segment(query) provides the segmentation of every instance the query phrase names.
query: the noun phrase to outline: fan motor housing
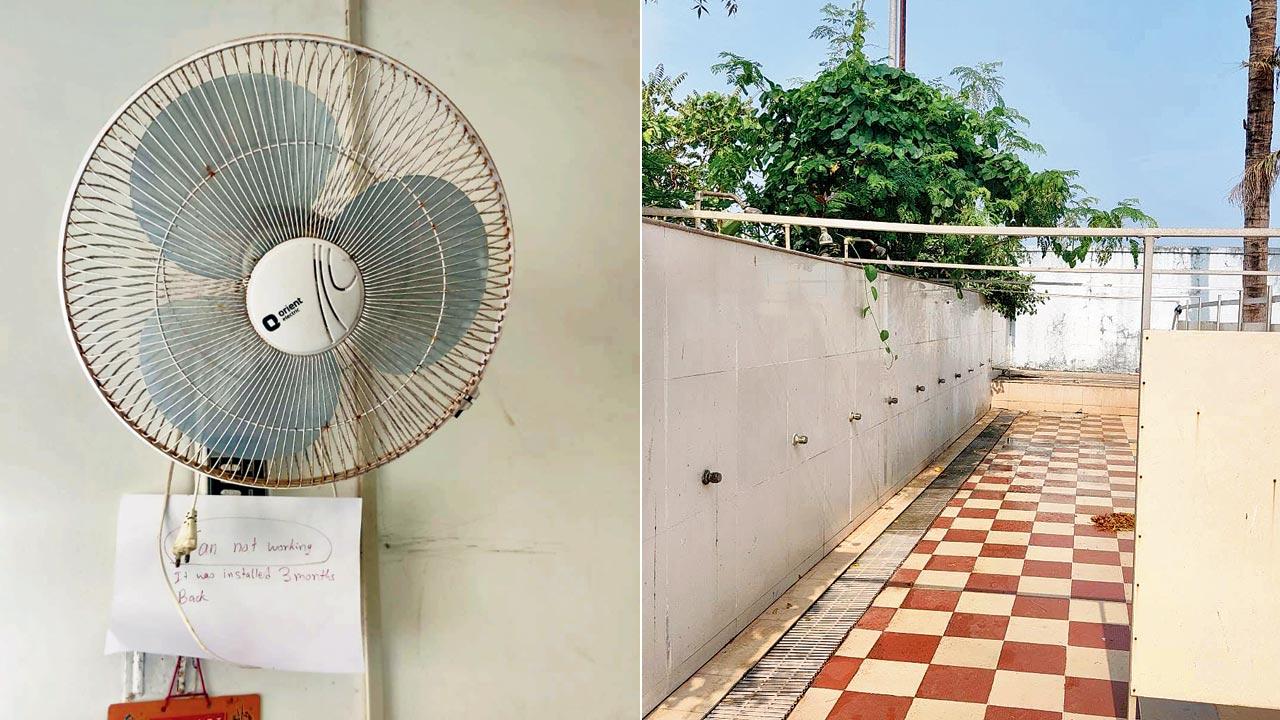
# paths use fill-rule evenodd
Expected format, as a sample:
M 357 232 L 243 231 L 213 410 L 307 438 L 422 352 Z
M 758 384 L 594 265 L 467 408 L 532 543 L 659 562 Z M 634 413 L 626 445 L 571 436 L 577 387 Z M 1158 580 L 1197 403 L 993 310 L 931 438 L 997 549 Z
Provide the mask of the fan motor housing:
M 334 243 L 319 238 L 297 237 L 276 245 L 259 260 L 250 273 L 246 293 L 246 307 L 249 320 L 260 337 L 272 347 L 292 355 L 312 355 L 327 351 L 342 342 L 358 325 L 364 303 L 364 286 L 360 271 L 348 253 Z

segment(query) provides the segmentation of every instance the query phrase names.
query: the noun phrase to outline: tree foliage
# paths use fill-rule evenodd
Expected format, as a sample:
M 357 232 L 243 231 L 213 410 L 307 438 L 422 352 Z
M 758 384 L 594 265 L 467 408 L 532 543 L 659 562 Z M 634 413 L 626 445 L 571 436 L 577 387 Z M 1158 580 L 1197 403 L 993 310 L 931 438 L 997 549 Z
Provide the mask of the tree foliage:
M 813 79 L 791 88 L 769 80 L 759 63 L 726 52 L 712 69 L 728 78 L 732 92 L 694 94 L 676 103 L 671 79 L 659 68 L 645 82 L 645 203 L 653 204 L 688 203 L 695 189 L 735 192 L 766 213 L 823 218 L 849 218 L 914 223 L 971 225 L 1119 227 L 1155 224 L 1131 198 L 1108 210 L 1083 192 L 1072 170 L 1032 170 L 1023 157 L 1043 150 L 1025 135 L 1027 120 L 1002 99 L 998 62 L 953 71 L 954 87 L 928 82 L 889 65 L 868 60 L 864 53 L 865 14 L 857 3 L 848 11 L 828 5 L 814 37 L 830 41 L 828 64 Z M 1007 237 L 971 237 L 878 233 L 868 237 L 895 259 L 977 264 L 1015 265 L 1028 253 L 1021 240 Z M 912 274 L 947 280 L 958 288 L 978 288 L 1008 317 L 1032 311 L 1040 299 L 1031 290 L 1030 276 L 1006 273 L 920 269 Z M 1138 249 L 1133 238 L 1041 238 L 1039 246 L 1075 266 L 1092 252 L 1104 260 L 1118 249 Z M 792 233 L 792 246 L 809 252 L 839 254 L 840 245 L 820 243 L 821 232 L 797 228 Z M 768 242 L 781 242 L 779 228 L 747 225 L 741 232 Z M 667 176 L 650 175 L 649 153 L 661 152 Z M 653 105 L 654 95 L 667 99 Z

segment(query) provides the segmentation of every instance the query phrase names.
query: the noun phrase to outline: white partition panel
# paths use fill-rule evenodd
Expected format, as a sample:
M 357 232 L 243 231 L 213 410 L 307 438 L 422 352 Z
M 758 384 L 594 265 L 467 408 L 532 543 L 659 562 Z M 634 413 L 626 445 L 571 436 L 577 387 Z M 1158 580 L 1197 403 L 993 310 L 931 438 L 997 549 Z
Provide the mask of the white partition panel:
M 1280 502 L 1280 389 L 1274 380 L 1280 365 L 1280 334 L 1177 331 L 1146 331 L 1143 335 L 1137 499 L 1132 688 L 1137 696 L 1280 709 L 1280 684 L 1275 677 L 1280 664 Z

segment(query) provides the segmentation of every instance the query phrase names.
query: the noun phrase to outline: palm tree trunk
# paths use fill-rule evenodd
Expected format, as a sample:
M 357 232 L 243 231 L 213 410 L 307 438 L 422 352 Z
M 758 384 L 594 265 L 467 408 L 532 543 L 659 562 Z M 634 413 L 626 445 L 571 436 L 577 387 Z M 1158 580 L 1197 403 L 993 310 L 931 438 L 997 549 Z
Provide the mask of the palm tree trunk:
M 1273 127 L 1277 8 L 1277 0 L 1251 0 L 1251 13 L 1249 18 L 1250 44 L 1248 71 L 1247 117 L 1245 123 L 1245 177 L 1258 173 L 1258 168 L 1265 164 L 1271 152 L 1271 140 Z M 1246 180 L 1242 197 L 1245 227 L 1267 227 L 1269 223 L 1271 186 L 1269 182 L 1250 182 Z M 1245 322 L 1265 322 L 1269 317 L 1269 295 L 1266 276 L 1243 276 L 1243 298 L 1263 301 L 1241 307 Z M 1249 238 L 1244 240 L 1244 269 L 1249 270 L 1268 270 L 1268 238 Z

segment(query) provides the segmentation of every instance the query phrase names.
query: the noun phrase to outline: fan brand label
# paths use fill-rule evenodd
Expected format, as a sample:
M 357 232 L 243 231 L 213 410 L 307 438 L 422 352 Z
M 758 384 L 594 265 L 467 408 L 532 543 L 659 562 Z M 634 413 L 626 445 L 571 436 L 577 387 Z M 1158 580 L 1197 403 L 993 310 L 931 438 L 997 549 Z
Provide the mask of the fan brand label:
M 276 314 L 269 314 L 263 318 L 262 322 L 263 326 L 269 333 L 279 328 L 282 322 L 292 317 L 298 313 L 303 303 L 301 299 L 297 298 L 292 302 L 283 307 Z

